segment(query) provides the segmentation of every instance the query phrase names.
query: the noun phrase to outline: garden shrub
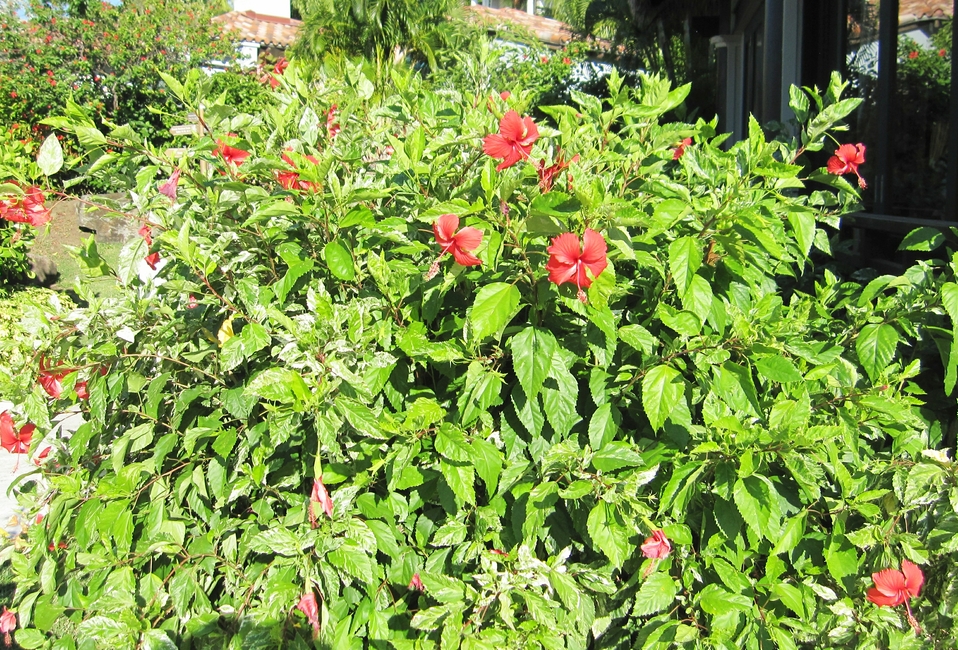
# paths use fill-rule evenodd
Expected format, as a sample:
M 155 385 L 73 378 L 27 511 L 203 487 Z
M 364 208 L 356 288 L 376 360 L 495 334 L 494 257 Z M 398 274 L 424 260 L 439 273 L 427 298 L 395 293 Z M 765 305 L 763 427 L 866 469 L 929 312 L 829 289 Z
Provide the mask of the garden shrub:
M 87 421 L 69 438 L 33 442 L 33 452 L 53 447 L 41 466 L 45 483 L 24 485 L 22 503 L 45 516 L 4 553 L 16 575 L 17 642 L 23 647 L 409 648 L 946 647 L 955 636 L 956 466 L 943 446 L 954 440 L 926 402 L 943 389 L 927 369 L 941 368 L 950 393 L 958 365 L 950 344 L 958 314 L 957 259 L 921 262 L 903 274 L 842 279 L 812 260 L 829 252 L 828 230 L 857 202 L 856 188 L 841 176 L 802 167 L 803 152 L 834 148 L 830 136 L 859 100 L 840 100 L 843 84 L 836 77 L 826 91 L 791 89 L 801 133 L 791 142 L 768 141 L 753 119 L 746 139 L 725 149 L 715 123 L 660 123 L 689 92 L 649 75 L 633 90 L 612 75 L 606 102 L 574 91 L 575 106 L 531 106 L 521 86 L 508 97 L 432 89 L 413 74 L 393 70 L 394 92 L 379 94 L 358 67 L 312 81 L 295 63 L 287 69 L 270 109 L 254 116 L 208 104 L 203 114 L 211 133 L 174 161 L 123 127 L 97 135 L 118 153 L 91 173 L 105 180 L 135 178 L 132 217 L 144 227 L 111 270 L 89 246 L 81 258 L 93 273 L 115 272 L 124 293 L 72 313 L 43 351 L 39 379 L 61 387 L 55 398 L 39 384 L 19 399 L 12 420 L 48 430 L 51 414 L 77 403 Z M 191 111 L 207 99 L 196 75 L 168 85 Z M 51 123 L 69 132 L 97 130 L 78 109 Z M 872 594 L 872 572 L 903 567 L 911 582 L 883 572 L 875 580 L 893 595 Z M 921 230 L 908 245 L 932 248 L 942 237 Z M 525 116 L 536 108 L 550 117 L 534 123 Z

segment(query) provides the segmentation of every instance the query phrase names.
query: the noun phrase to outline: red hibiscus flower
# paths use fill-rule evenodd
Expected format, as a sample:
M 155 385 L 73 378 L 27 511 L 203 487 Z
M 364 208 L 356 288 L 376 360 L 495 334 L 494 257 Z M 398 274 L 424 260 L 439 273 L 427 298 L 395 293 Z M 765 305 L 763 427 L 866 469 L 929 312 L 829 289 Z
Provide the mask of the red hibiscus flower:
M 568 161 L 564 161 L 562 157 L 561 150 L 557 154 L 555 164 L 545 167 L 545 159 L 535 164 L 538 176 L 540 189 L 543 194 L 551 191 L 555 179 L 561 171 L 569 167 L 570 164 L 577 162 L 581 157 L 577 154 Z
M 155 271 L 160 260 L 160 256 L 159 252 L 155 252 L 145 256 L 144 260 L 151 269 Z
M 906 559 L 902 561 L 901 571 L 889 568 L 872 574 L 875 586 L 867 591 L 867 599 L 880 607 L 885 606 L 892 607 L 907 603 L 910 598 L 918 596 L 924 581 L 923 573 L 918 566 Z
M 45 207 L 43 192 L 39 187 L 31 186 L 24 190 L 24 195 L 0 201 L 0 218 L 19 223 L 27 223 L 35 227 L 39 227 L 49 222 L 51 217 L 50 210 Z
M 856 174 L 860 188 L 865 189 L 867 186 L 865 181 L 861 176 L 858 170 L 859 165 L 864 164 L 866 146 L 858 142 L 858 144 L 844 144 L 839 147 L 831 158 L 827 162 L 827 171 L 832 174 L 839 175 L 850 173 Z
M 938 55 L 940 57 L 945 57 L 947 54 L 947 50 L 944 48 L 943 48 L 939 50 Z
M 918 58 L 919 54 L 917 51 L 911 51 L 908 55 L 909 60 L 910 59 L 914 59 Z
M 320 625 L 318 617 L 318 604 L 314 593 L 311 590 L 304 594 L 295 608 L 302 612 L 308 619 L 314 630 L 314 636 L 320 634 Z
M 586 229 L 580 246 L 580 239 L 574 233 L 564 233 L 552 239 L 552 244 L 547 250 L 551 255 L 545 269 L 549 272 L 549 280 L 558 285 L 569 282 L 575 283 L 578 288 L 578 296 L 581 301 L 586 302 L 585 289 L 590 287 L 594 278 L 598 277 L 607 266 L 607 246 L 603 236 L 591 229 Z M 587 272 L 591 272 L 591 278 Z
M 418 572 L 413 575 L 413 576 L 408 586 L 408 590 L 424 591 L 425 589 Z
M 295 169 L 292 171 L 281 170 L 276 172 L 277 180 L 284 189 L 291 190 L 297 189 L 317 192 L 320 188 L 318 183 L 310 181 L 306 181 L 300 180 L 299 172 L 295 171 L 296 166 L 292 159 L 284 152 L 281 159 Z M 314 165 L 318 165 L 319 161 L 314 156 L 306 155 L 306 160 Z
M 538 129 L 531 117 L 520 118 L 519 114 L 513 110 L 509 110 L 500 121 L 499 133 L 486 135 L 483 142 L 483 151 L 492 158 L 503 159 L 495 170 L 500 171 L 530 157 L 532 146 L 539 136 Z
M 62 381 L 65 376 L 74 370 L 73 369 L 55 368 L 48 367 L 45 360 L 41 357 L 39 365 L 40 372 L 38 377 L 38 381 L 46 393 L 52 398 L 57 399 L 62 395 Z
M 918 566 L 906 559 L 901 562 L 901 572 L 890 568 L 871 574 L 875 587 L 869 589 L 866 595 L 867 599 L 880 607 L 886 606 L 893 607 L 904 604 L 906 608 L 908 622 L 917 634 L 921 635 L 921 629 L 910 608 L 910 598 L 918 596 L 924 581 L 923 573 Z
M 676 148 L 673 153 L 673 160 L 679 160 L 684 153 L 686 147 L 692 144 L 692 138 L 684 138 L 681 142 Z
M 233 147 L 218 139 L 217 142 L 217 147 L 213 154 L 222 158 L 229 165 L 233 167 L 237 167 L 241 165 L 250 154 L 250 152 Z
M 152 236 L 152 230 L 149 224 L 144 223 L 138 230 L 138 235 L 145 240 L 147 246 L 152 246 L 153 241 Z
M 180 169 L 175 168 L 168 180 L 159 186 L 159 192 L 172 200 L 176 200 L 178 182 L 181 174 Z
M 442 248 L 440 256 L 448 252 L 451 253 L 457 263 L 463 266 L 472 266 L 481 264 L 480 260 L 471 253 L 481 244 L 483 232 L 473 227 L 466 227 L 458 229 L 460 221 L 458 216 L 451 214 L 444 214 L 439 217 L 434 224 L 433 228 L 436 241 Z
M 75 390 L 76 394 L 79 399 L 89 399 L 88 382 L 84 380 L 76 382 L 75 386 Z
M 17 430 L 14 425 L 12 417 L 9 412 L 5 411 L 0 414 L 0 446 L 11 453 L 18 454 L 27 453 L 36 426 L 28 423 Z
M 511 96 L 511 92 L 509 91 L 504 91 L 500 92 L 500 97 L 503 101 L 507 101 Z
M 312 527 L 316 528 L 318 519 L 317 508 L 320 508 L 328 517 L 332 518 L 334 510 L 334 504 L 322 480 L 321 476 L 314 480 L 309 505 L 309 515 Z
M 4 606 L 2 614 L 0 614 L 0 633 L 4 633 L 4 641 L 6 646 L 12 646 L 12 641 L 10 633 L 16 630 L 17 626 L 17 621 L 16 614 L 8 610 L 6 606 Z
M 672 546 L 662 530 L 654 530 L 651 537 L 648 537 L 640 547 L 644 556 L 649 559 L 665 559 L 672 552 Z

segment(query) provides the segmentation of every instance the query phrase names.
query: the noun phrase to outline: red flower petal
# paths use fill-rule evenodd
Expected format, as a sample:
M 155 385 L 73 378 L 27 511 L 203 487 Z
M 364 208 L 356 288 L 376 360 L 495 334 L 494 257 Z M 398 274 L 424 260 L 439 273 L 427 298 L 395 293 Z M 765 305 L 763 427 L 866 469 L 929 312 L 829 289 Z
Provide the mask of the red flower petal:
M 890 596 L 883 593 L 878 588 L 870 588 L 866 594 L 866 598 L 870 601 L 879 606 L 890 606 L 894 607 L 903 603 L 905 599 L 898 595 Z
M 526 135 L 526 127 L 518 113 L 514 109 L 506 112 L 500 121 L 499 133 L 507 140 L 515 142 L 523 139 Z
M 607 245 L 602 235 L 591 229 L 586 229 L 583 238 L 583 250 L 581 258 L 582 262 L 587 266 L 592 273 L 593 277 L 597 277 L 607 266 Z
M 433 228 L 436 241 L 442 246 L 444 251 L 454 243 L 454 239 L 455 233 L 459 226 L 460 220 L 458 216 L 453 214 L 442 214 L 436 221 Z
M 906 589 L 911 596 L 917 597 L 924 581 L 923 573 L 920 568 L 909 560 L 906 559 L 902 561 L 901 569 L 905 579 Z
M 501 135 L 497 134 L 488 134 L 483 141 L 483 152 L 493 158 L 504 158 L 513 154 L 514 152 L 512 144 Z
M 160 259 L 160 255 L 158 251 L 145 256 L 144 260 L 152 270 L 156 270 L 157 265 Z

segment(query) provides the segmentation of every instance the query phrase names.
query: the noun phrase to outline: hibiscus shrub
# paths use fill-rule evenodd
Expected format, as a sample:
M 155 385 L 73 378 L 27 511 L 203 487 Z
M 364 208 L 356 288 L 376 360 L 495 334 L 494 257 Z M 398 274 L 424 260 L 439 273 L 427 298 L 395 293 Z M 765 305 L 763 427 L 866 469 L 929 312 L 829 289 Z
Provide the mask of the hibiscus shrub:
M 87 246 L 80 259 L 92 273 L 116 273 L 122 293 L 75 310 L 43 350 L 37 385 L 14 406 L 11 427 L 36 423 L 31 452 L 43 452 L 42 481 L 24 485 L 22 502 L 43 518 L 4 552 L 16 575 L 17 642 L 23 647 L 411 648 L 921 647 L 952 642 L 956 602 L 956 465 L 940 447 L 946 432 L 932 407 L 955 382 L 958 359 L 951 346 L 958 308 L 957 262 L 921 262 L 903 274 L 844 280 L 816 261 L 829 251 L 829 231 L 858 198 L 846 177 L 802 166 L 802 152 L 836 148 L 828 135 L 859 102 L 842 99 L 837 77 L 825 92 L 793 89 L 791 102 L 802 129 L 794 142 L 767 141 L 754 119 L 747 139 L 724 149 L 715 123 L 659 123 L 689 92 L 649 75 L 633 90 L 611 75 L 607 101 L 573 92 L 575 106 L 531 106 L 522 88 L 464 96 L 396 68 L 393 91 L 378 95 L 358 67 L 311 80 L 295 62 L 284 73 L 269 110 L 250 116 L 208 101 L 200 78 L 168 85 L 209 130 L 182 158 L 168 159 L 122 126 L 94 138 L 117 150 L 114 160 L 91 171 L 102 180 L 136 183 L 125 214 L 143 227 L 112 270 Z M 86 421 L 69 437 L 50 435 L 51 415 L 74 405 Z M 53 123 L 68 132 L 96 130 L 76 112 Z M 941 238 L 921 231 L 910 242 L 928 249 Z M 525 119 L 536 108 L 550 119 Z

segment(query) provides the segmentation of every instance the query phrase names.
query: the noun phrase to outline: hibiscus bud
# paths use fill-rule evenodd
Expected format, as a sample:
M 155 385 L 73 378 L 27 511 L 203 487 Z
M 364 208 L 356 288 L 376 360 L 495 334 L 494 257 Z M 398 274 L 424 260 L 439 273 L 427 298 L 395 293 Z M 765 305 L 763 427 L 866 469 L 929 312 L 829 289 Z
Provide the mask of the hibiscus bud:
M 309 513 L 311 524 L 314 529 L 318 524 L 318 519 L 317 508 L 320 508 L 328 517 L 332 518 L 334 510 L 334 504 L 320 476 L 314 482 L 310 498 L 309 509 Z
M 314 594 L 311 590 L 303 595 L 295 608 L 302 612 L 308 619 L 314 630 L 314 635 L 318 636 L 320 631 L 320 625 L 318 617 L 318 604 Z
M 418 572 L 413 575 L 413 576 L 408 586 L 408 590 L 424 591 L 425 589 Z
M 672 546 L 662 530 L 655 530 L 652 535 L 646 539 L 644 543 L 640 547 L 645 557 L 649 559 L 665 559 L 672 552 Z

